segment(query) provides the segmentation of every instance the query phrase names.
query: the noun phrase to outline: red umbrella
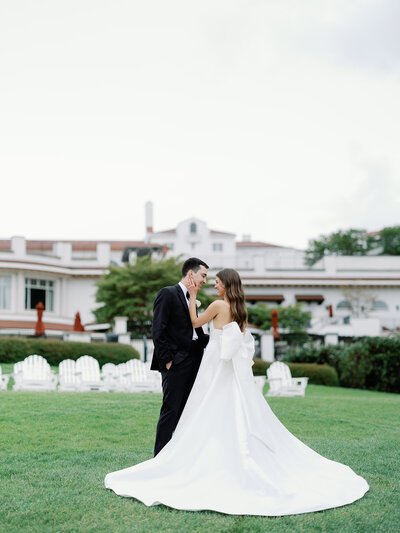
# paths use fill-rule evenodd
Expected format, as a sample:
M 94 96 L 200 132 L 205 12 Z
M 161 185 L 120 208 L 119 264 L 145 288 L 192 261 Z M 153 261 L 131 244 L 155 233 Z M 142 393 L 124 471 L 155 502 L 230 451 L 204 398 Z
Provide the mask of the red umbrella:
M 37 313 L 38 317 L 37 321 L 35 325 L 35 335 L 36 337 L 40 337 L 45 335 L 45 329 L 44 324 L 42 321 L 43 311 L 44 313 L 45 308 L 44 304 L 40 301 L 36 306 Z
M 81 322 L 80 314 L 78 311 L 75 316 L 74 326 L 73 327 L 73 331 L 79 332 L 83 332 L 84 331 L 84 327 Z
M 279 338 L 278 326 L 278 322 L 279 314 L 277 310 L 272 310 L 271 313 L 271 325 L 273 329 L 273 336 L 275 341 L 278 341 L 280 337 Z

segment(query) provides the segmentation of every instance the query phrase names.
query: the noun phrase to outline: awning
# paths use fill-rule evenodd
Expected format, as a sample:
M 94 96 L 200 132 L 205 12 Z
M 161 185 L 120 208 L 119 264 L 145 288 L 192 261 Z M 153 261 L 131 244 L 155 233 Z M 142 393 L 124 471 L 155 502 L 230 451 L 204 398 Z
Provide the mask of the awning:
M 252 302 L 263 301 L 272 302 L 276 302 L 280 303 L 284 301 L 284 299 L 285 299 L 283 295 L 245 295 L 246 302 L 247 301 Z
M 321 295 L 296 295 L 295 297 L 297 302 L 316 302 L 321 303 L 324 301 L 324 297 Z

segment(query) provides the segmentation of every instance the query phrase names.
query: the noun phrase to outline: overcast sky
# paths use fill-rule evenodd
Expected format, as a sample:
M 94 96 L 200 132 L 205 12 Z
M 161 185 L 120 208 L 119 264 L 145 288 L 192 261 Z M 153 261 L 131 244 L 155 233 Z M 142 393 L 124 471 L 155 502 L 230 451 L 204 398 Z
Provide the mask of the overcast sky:
M 168 229 L 192 215 L 205 221 L 213 228 L 287 246 L 305 247 L 310 238 L 342 228 L 354 227 L 375 230 L 400 223 L 400 2 L 396 0 L 250 0 L 244 1 L 136 0 L 16 0 L 0 3 L 0 239 L 19 234 L 29 238 L 142 239 L 144 235 L 144 203 L 154 201 L 154 230 Z

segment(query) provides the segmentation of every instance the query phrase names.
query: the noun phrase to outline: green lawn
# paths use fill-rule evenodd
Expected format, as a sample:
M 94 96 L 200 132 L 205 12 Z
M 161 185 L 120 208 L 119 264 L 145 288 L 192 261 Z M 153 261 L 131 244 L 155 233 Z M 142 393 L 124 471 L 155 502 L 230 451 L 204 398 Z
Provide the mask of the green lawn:
M 152 457 L 154 433 L 161 400 L 161 395 L 97 393 L 14 393 L 10 391 L 0 393 L 0 531 L 9 532 L 169 532 L 173 533 L 188 532 L 250 532 L 398 532 L 400 527 L 399 505 L 400 499 L 399 474 L 399 431 L 400 395 L 309 385 L 306 398 L 272 398 L 269 402 L 275 413 L 294 434 L 321 454 L 349 465 L 368 480 L 371 488 L 364 498 L 349 506 L 316 513 L 283 517 L 238 517 L 211 512 L 183 512 L 160 506 L 149 508 L 132 499 L 121 498 L 102 487 L 105 473 L 129 466 Z M 6 364 L 2 372 L 10 371 Z

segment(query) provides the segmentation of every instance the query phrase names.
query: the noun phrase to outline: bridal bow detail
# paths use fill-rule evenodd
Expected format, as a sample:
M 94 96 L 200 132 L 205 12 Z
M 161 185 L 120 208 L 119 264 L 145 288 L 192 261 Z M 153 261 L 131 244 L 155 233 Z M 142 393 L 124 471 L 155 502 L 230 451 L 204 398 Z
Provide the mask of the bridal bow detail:
M 266 425 L 263 411 L 260 407 L 260 392 L 255 383 L 252 370 L 254 351 L 254 338 L 248 330 L 242 333 L 237 323 L 233 322 L 228 324 L 223 328 L 221 338 L 221 359 L 227 361 L 231 360 L 243 410 L 249 431 L 252 435 L 262 441 L 270 450 L 274 452 L 276 448 L 275 442 Z
M 231 322 L 224 327 L 221 339 L 221 359 L 227 360 L 236 358 L 237 357 L 248 359 L 252 362 L 252 358 L 254 354 L 254 339 L 248 330 L 243 334 L 236 322 Z

